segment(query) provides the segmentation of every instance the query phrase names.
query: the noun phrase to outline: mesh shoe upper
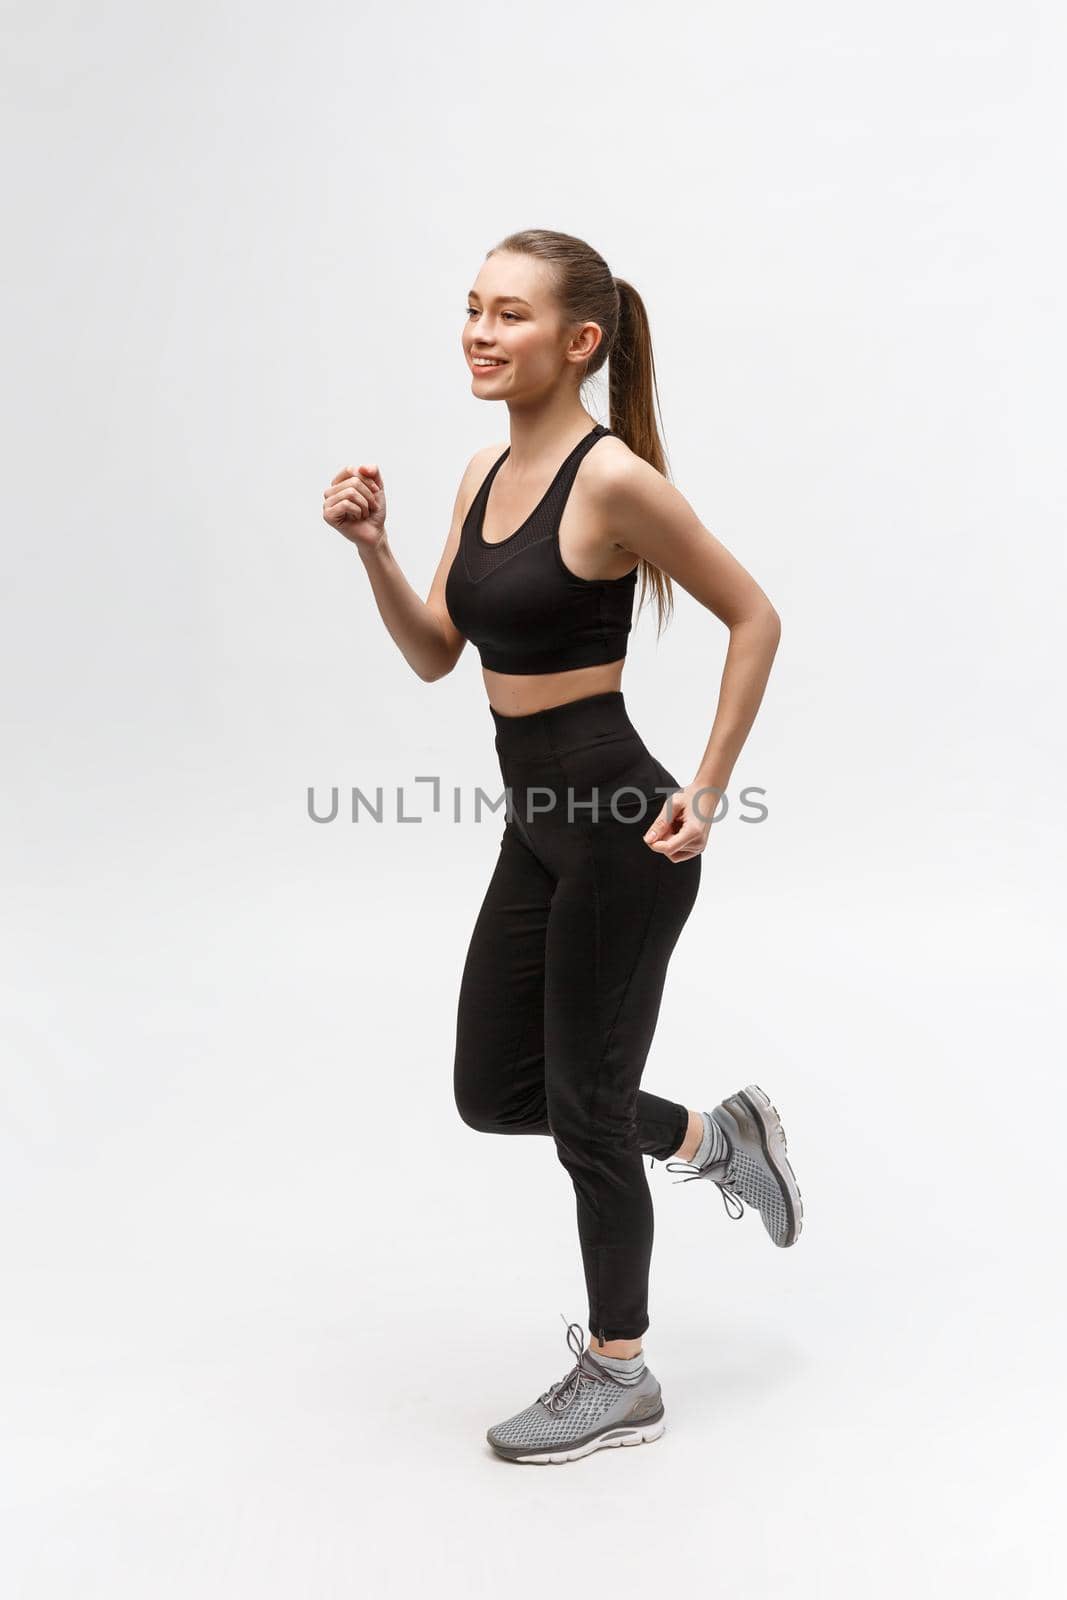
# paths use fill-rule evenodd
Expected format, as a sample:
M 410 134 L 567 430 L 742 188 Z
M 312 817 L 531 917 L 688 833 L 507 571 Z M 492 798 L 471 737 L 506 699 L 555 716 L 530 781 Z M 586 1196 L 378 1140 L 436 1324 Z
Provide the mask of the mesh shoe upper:
M 751 1084 L 715 1107 L 710 1114 L 726 1136 L 730 1147 L 727 1157 L 696 1168 L 689 1162 L 667 1162 L 669 1170 L 688 1169 L 691 1178 L 709 1178 L 721 1189 L 728 1214 L 739 1220 L 745 1203 L 758 1211 L 773 1242 L 782 1247 L 793 1243 L 800 1232 L 803 1210 L 799 1189 L 787 1157 L 785 1134 L 775 1109 L 760 1087 Z
M 726 1187 L 752 1208 L 758 1210 L 770 1236 L 777 1243 L 783 1241 L 789 1230 L 789 1217 L 780 1182 L 771 1170 L 761 1152 L 757 1155 L 738 1145 L 733 1150 L 724 1182 Z
M 532 1454 L 575 1447 L 600 1432 L 650 1419 L 662 1408 L 659 1383 L 647 1368 L 638 1382 L 625 1384 L 616 1381 L 585 1348 L 582 1325 L 573 1322 L 567 1328 L 567 1341 L 577 1357 L 569 1372 L 538 1397 L 530 1406 L 486 1431 L 490 1443 L 511 1453 Z

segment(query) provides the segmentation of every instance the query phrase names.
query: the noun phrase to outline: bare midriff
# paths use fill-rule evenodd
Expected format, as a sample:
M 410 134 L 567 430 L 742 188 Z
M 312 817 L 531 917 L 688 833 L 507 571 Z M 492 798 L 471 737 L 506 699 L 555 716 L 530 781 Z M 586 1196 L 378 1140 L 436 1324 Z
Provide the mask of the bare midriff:
M 620 690 L 625 656 L 616 661 L 554 673 L 525 675 L 499 673 L 483 667 L 483 677 L 490 704 L 501 715 L 522 716 L 594 694 Z

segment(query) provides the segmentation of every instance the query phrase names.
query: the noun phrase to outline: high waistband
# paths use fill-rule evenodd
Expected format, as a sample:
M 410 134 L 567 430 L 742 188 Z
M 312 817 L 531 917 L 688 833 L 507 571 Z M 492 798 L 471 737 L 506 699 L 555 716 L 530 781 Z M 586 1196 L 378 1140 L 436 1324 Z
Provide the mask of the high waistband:
M 545 759 L 592 744 L 638 733 L 628 715 L 622 690 L 596 693 L 534 712 L 516 716 L 501 713 L 489 705 L 495 727 L 495 744 L 499 756 L 504 759 Z

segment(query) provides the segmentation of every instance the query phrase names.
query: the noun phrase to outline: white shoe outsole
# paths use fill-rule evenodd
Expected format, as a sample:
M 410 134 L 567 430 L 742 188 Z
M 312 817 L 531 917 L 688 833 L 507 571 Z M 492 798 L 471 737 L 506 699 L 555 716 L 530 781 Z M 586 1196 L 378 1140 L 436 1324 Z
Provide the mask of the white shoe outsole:
M 766 1159 L 787 1195 L 794 1220 L 791 1236 L 783 1242 L 784 1246 L 792 1245 L 801 1234 L 803 1223 L 803 1204 L 800 1189 L 787 1155 L 787 1141 L 778 1111 L 759 1085 L 751 1084 L 737 1094 L 757 1120 L 762 1133 Z
M 506 1459 L 526 1464 L 560 1464 L 578 1459 L 602 1448 L 627 1447 L 654 1441 L 662 1435 L 665 1429 L 663 1418 L 642 1426 L 613 1429 L 570 1450 L 563 1449 L 547 1453 L 511 1456 Z

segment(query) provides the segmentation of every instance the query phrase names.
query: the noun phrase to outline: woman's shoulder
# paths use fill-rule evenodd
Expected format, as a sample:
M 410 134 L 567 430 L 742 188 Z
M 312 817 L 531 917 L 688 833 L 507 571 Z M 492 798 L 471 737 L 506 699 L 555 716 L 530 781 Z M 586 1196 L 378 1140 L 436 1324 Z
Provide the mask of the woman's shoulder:
M 469 479 L 480 481 L 488 470 L 510 446 L 508 440 L 498 443 L 481 446 L 468 458 L 463 474 L 464 484 Z
M 651 474 L 658 478 L 663 477 L 643 457 L 634 452 L 618 434 L 610 433 L 602 436 L 589 452 L 581 470 L 586 485 L 594 494 L 614 498 L 639 488 Z
M 461 521 L 465 520 L 480 486 L 494 464 L 508 447 L 508 441 L 499 444 L 482 446 L 469 457 L 463 471 L 457 493 L 456 502 Z

